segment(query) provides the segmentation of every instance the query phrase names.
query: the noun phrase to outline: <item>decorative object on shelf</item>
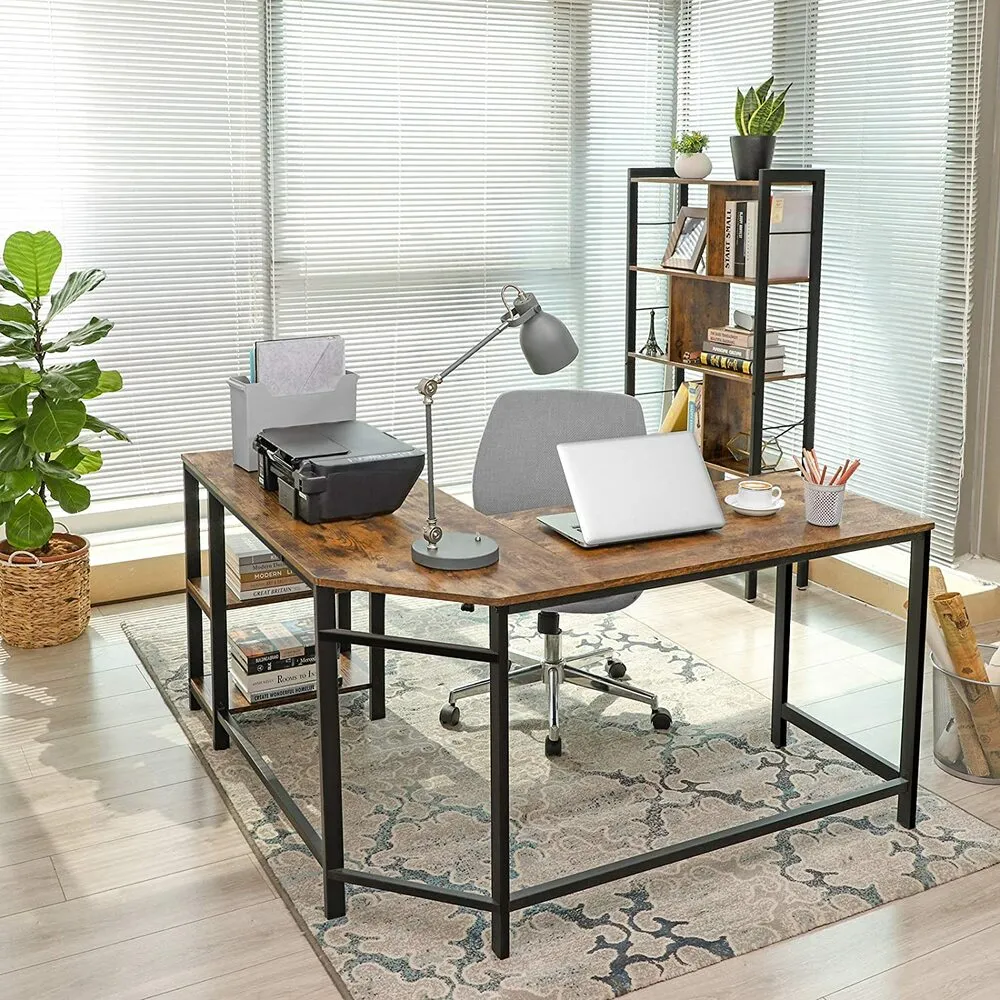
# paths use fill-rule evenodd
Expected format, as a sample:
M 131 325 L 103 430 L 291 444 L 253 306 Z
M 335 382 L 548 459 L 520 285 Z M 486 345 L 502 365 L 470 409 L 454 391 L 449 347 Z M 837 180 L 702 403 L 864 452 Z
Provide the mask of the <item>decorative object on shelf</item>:
M 800 426 L 799 422 L 772 428 L 765 428 L 762 436 L 760 472 L 776 472 L 785 456 L 781 442 L 781 437 L 795 427 Z M 745 430 L 730 437 L 726 443 L 726 450 L 738 462 L 749 464 L 750 454 L 750 434 Z
M 679 178 L 702 179 L 711 174 L 712 166 L 711 160 L 704 151 L 710 143 L 707 135 L 699 131 L 683 132 L 673 138 L 671 144 L 676 155 L 674 161 L 674 171 Z
M 769 168 L 773 157 L 775 142 L 775 135 L 783 123 L 786 109 L 785 98 L 792 85 L 788 85 L 780 94 L 772 91 L 773 75 L 758 88 L 750 87 L 745 94 L 738 88 L 735 109 L 735 122 L 739 134 L 730 138 L 730 143 L 736 180 L 756 180 L 760 170 Z
M 692 433 L 699 447 L 703 446 L 704 437 L 703 406 L 703 396 L 704 384 L 699 382 L 686 383 L 688 388 L 688 399 L 687 430 Z
M 647 340 L 640 353 L 649 357 L 661 357 L 665 354 L 657 342 L 655 332 L 655 309 L 650 309 L 650 322 Z
M 432 404 L 439 387 L 447 377 L 508 328 L 519 328 L 522 353 L 535 374 L 548 375 L 567 367 L 578 356 L 579 348 L 566 326 L 557 318 L 543 311 L 534 295 L 523 291 L 514 284 L 505 284 L 500 296 L 506 311 L 497 327 L 437 375 L 421 380 L 417 387 L 425 405 L 426 451 L 428 513 L 422 537 L 413 541 L 411 551 L 412 561 L 429 568 L 451 570 L 483 568 L 499 561 L 499 547 L 496 541 L 478 533 L 444 532 L 437 522 L 435 506 L 433 464 Z M 517 294 L 510 304 L 506 297 L 509 290 Z
M 49 332 L 53 319 L 106 278 L 99 269 L 71 272 L 63 288 L 50 295 L 52 280 L 62 261 L 62 247 L 52 232 L 16 232 L 5 241 L 0 287 L 22 301 L 0 305 L 1 355 L 12 360 L 0 366 L 0 404 L 5 432 L 0 442 L 0 523 L 6 523 L 6 540 L 0 546 L 0 633 L 8 643 L 28 649 L 71 641 L 86 629 L 90 614 L 89 547 L 85 539 L 67 532 L 58 532 L 46 500 L 52 500 L 68 513 L 77 513 L 90 507 L 90 491 L 77 480 L 103 466 L 101 453 L 86 446 L 104 432 L 120 442 L 129 440 L 124 432 L 87 412 L 85 401 L 122 388 L 122 377 L 118 371 L 102 371 L 94 360 L 52 366 L 52 356 L 102 340 L 115 325 L 110 321 L 96 317 L 60 338 Z M 49 297 L 49 307 L 43 312 L 43 298 Z
M 681 270 L 696 271 L 701 261 L 706 245 L 708 222 L 706 209 L 683 206 L 679 211 L 662 262 L 663 267 Z

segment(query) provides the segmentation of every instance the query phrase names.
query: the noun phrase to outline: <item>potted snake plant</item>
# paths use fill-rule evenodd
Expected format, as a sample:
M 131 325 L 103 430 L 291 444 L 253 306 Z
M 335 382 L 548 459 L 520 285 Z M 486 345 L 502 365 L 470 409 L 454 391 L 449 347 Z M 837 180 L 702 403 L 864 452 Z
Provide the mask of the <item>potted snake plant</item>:
M 737 88 L 735 119 L 738 135 L 730 137 L 730 143 L 736 180 L 757 180 L 760 169 L 770 168 L 775 146 L 775 136 L 784 121 L 786 109 L 785 98 L 792 84 L 779 93 L 772 91 L 773 76 L 758 87 L 749 87 L 745 93 Z
M 51 232 L 16 232 L 5 241 L 0 286 L 8 301 L 0 301 L 0 521 L 7 535 L 0 545 L 0 635 L 10 644 L 22 647 L 50 646 L 76 638 L 86 629 L 90 616 L 89 543 L 78 535 L 57 531 L 50 504 L 74 514 L 90 506 L 91 494 L 80 478 L 102 468 L 102 455 L 91 446 L 102 434 L 126 442 L 126 433 L 87 412 L 88 401 L 122 388 L 122 376 L 116 371 L 102 371 L 94 359 L 55 364 L 69 350 L 98 342 L 112 330 L 113 322 L 97 317 L 61 336 L 52 330 L 62 311 L 102 283 L 106 273 L 97 269 L 71 272 L 62 288 L 53 293 L 50 286 L 62 260 L 62 246 Z

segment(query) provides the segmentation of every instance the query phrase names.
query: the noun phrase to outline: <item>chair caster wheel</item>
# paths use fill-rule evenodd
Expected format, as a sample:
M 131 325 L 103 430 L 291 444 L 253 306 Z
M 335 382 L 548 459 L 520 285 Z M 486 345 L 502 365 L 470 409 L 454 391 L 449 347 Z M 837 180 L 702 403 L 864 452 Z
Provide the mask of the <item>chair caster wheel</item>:
M 458 724 L 460 717 L 460 710 L 458 706 L 448 703 L 440 709 L 439 720 L 442 726 L 446 728 L 452 728 Z
M 673 720 L 671 715 L 666 709 L 658 708 L 652 714 L 652 723 L 655 730 L 664 731 L 670 728 Z
M 554 757 L 561 756 L 561 748 L 562 746 L 561 739 L 553 740 L 546 736 L 545 743 L 545 755 L 548 757 Z
M 626 673 L 626 665 L 619 660 L 611 658 L 606 662 L 606 671 L 609 677 L 613 679 L 621 679 L 625 677 Z

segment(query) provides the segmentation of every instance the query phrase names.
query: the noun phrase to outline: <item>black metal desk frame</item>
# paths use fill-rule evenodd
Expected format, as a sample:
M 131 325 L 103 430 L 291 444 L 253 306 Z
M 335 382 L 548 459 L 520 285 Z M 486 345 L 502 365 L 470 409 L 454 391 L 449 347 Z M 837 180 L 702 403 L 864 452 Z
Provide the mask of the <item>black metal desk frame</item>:
M 929 529 L 886 541 L 836 545 L 810 555 L 810 559 L 909 541 L 910 550 L 900 763 L 898 767 L 788 703 L 789 664 L 793 559 L 762 559 L 719 570 L 693 572 L 635 585 L 603 588 L 563 599 L 567 602 L 777 568 L 771 737 L 776 748 L 786 746 L 788 724 L 794 725 L 883 779 L 872 786 L 532 886 L 511 891 L 509 849 L 508 616 L 561 603 L 554 599 L 490 607 L 488 648 L 385 635 L 384 595 L 371 593 L 369 631 L 356 631 L 338 615 L 337 590 L 321 587 L 313 589 L 317 640 L 317 697 L 321 799 L 321 829 L 315 830 L 229 712 L 223 505 L 207 483 L 201 483 L 208 491 L 212 701 L 193 682 L 203 677 L 202 607 L 188 592 L 187 607 L 191 708 L 202 708 L 213 720 L 215 750 L 236 744 L 286 817 L 323 868 L 325 912 L 329 919 L 346 916 L 346 884 L 391 891 L 491 913 L 491 948 L 500 959 L 510 954 L 510 917 L 514 911 L 896 796 L 898 823 L 907 828 L 915 827 L 930 543 Z M 345 866 L 338 672 L 339 653 L 352 645 L 369 647 L 371 662 L 371 683 L 348 690 L 369 689 L 371 719 L 385 716 L 384 655 L 386 649 L 488 663 L 490 672 L 490 765 L 491 893 L 458 891 L 349 868 Z M 187 578 L 201 576 L 199 481 L 185 468 L 185 526 Z

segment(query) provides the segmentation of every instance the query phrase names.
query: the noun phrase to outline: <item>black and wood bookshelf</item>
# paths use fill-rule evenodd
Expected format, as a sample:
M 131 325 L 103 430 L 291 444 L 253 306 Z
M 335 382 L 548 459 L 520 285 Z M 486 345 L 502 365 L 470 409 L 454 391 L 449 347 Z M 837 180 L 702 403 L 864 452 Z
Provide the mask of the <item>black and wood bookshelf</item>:
M 769 383 L 803 379 L 802 444 L 806 449 L 814 445 L 818 331 L 825 171 L 812 169 L 763 169 L 755 182 L 717 179 L 695 180 L 677 177 L 672 168 L 630 168 L 628 174 L 626 306 L 625 393 L 636 395 L 636 363 L 652 363 L 673 368 L 673 392 L 685 381 L 685 371 L 699 373 L 702 383 L 703 456 L 710 469 L 721 475 L 758 476 L 764 471 L 764 402 Z M 708 328 L 728 325 L 731 313 L 730 292 L 733 285 L 753 287 L 755 329 L 767 329 L 768 293 L 772 285 L 808 285 L 805 326 L 793 328 L 805 337 L 804 368 L 765 374 L 766 337 L 755 337 L 752 375 L 684 362 L 685 352 L 700 353 Z M 723 264 L 726 201 L 756 199 L 760 202 L 759 219 L 770 218 L 762 206 L 770 206 L 773 189 L 804 186 L 812 189 L 808 275 L 769 280 L 770 225 L 758 226 L 756 252 L 756 279 L 725 275 Z M 639 259 L 639 228 L 643 225 L 663 225 L 664 247 L 672 220 L 640 220 L 640 191 L 643 184 L 666 184 L 676 188 L 670 202 L 674 211 L 687 204 L 693 186 L 706 188 L 707 238 L 701 271 L 694 272 L 664 267 L 658 263 Z M 666 352 L 660 358 L 639 353 L 637 341 L 639 315 L 649 310 L 638 303 L 639 277 L 646 274 L 668 277 Z M 730 441 L 746 434 L 746 458 L 737 458 L 730 452 Z M 746 595 L 751 601 L 756 595 L 756 574 L 747 574 Z M 798 565 L 797 586 L 807 586 L 808 563 Z

